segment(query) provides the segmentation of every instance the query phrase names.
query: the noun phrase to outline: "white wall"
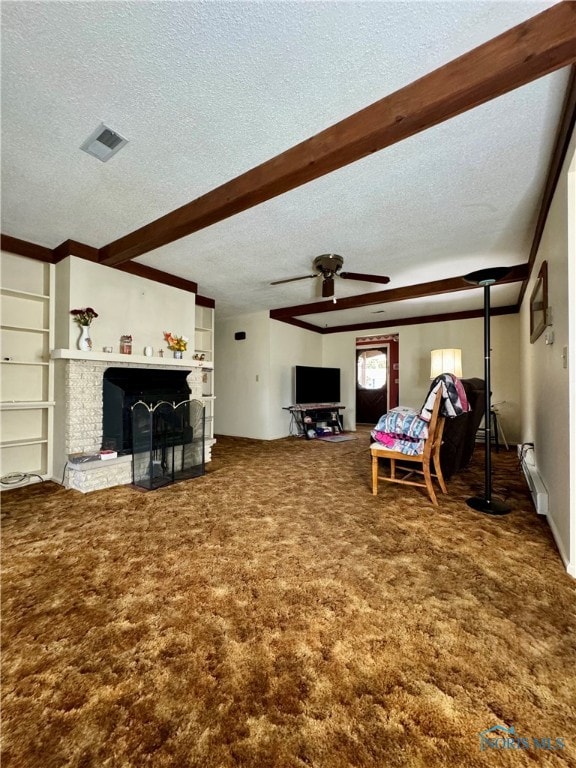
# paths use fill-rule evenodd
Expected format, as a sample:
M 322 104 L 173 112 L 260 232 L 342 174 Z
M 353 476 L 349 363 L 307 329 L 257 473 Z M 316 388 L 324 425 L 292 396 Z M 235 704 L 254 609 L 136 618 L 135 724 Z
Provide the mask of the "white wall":
M 293 365 L 321 365 L 321 337 L 317 334 L 270 319 L 267 312 L 258 312 L 216 322 L 215 345 L 215 433 L 259 439 L 275 439 L 289 435 L 290 414 L 282 408 L 293 404 Z M 247 337 L 242 340 L 234 340 L 236 332 L 244 332 Z
M 355 429 L 355 337 L 378 334 L 382 329 L 322 335 L 270 319 L 266 311 L 216 322 L 215 353 L 215 386 L 216 402 L 215 431 L 220 434 L 249 437 L 256 439 L 275 439 L 289 434 L 290 416 L 283 408 L 293 402 L 293 366 L 298 365 L 320 365 L 340 368 L 344 424 L 346 429 Z M 430 384 L 429 371 L 431 350 L 440 347 L 462 347 L 464 376 L 484 378 L 483 320 L 474 319 L 387 328 L 386 332 L 399 333 L 400 367 L 400 403 L 414 407 L 420 407 Z M 520 439 L 519 348 L 519 315 L 492 317 L 492 380 L 493 402 L 506 401 L 500 408 L 501 420 L 509 443 Z M 246 340 L 235 341 L 233 334 L 238 331 L 246 332 Z
M 258 312 L 219 322 L 216 318 L 215 331 L 215 361 L 214 380 L 216 400 L 215 405 L 215 433 L 253 438 L 266 439 L 266 428 L 269 412 L 268 390 L 269 374 L 269 321 L 267 312 Z M 234 336 L 235 332 L 244 332 L 246 336 L 245 340 L 235 340 Z
M 270 415 L 270 423 L 269 438 L 284 437 L 289 434 L 291 415 L 282 408 L 294 403 L 294 365 L 315 366 L 324 365 L 322 357 L 322 335 L 274 320 L 270 320 L 271 337 L 270 342 L 270 391 L 269 395 Z
M 553 199 L 532 273 L 521 309 L 522 383 L 522 413 L 523 421 L 522 442 L 534 442 L 537 467 L 549 494 L 549 521 L 562 557 L 572 575 L 576 576 L 576 552 L 572 540 L 576 526 L 576 494 L 574 490 L 576 454 L 574 448 L 575 415 L 569 404 L 575 402 L 576 332 L 570 333 L 570 316 L 573 329 L 576 298 L 575 242 L 576 221 L 574 177 L 570 175 L 571 190 L 569 199 L 569 164 L 574 162 L 576 139 L 573 135 L 565 165 Z M 552 312 L 553 323 L 534 343 L 530 343 L 529 300 L 543 260 L 548 261 L 548 299 Z M 564 367 L 562 354 L 566 346 L 570 369 Z M 546 345 L 546 336 L 553 332 L 555 343 Z
M 430 351 L 436 348 L 462 348 L 463 378 L 484 377 L 483 319 L 472 319 L 385 328 L 385 333 L 399 333 L 399 396 L 400 404 L 416 408 L 421 406 L 430 384 Z M 520 372 L 519 349 L 519 315 L 492 316 L 491 323 L 491 362 L 492 402 L 506 401 L 499 407 L 500 419 L 509 442 L 518 442 L 520 435 Z M 343 385 L 342 399 L 346 406 L 344 413 L 346 428 L 355 428 L 355 342 L 357 337 L 383 334 L 383 329 L 374 328 L 366 331 L 323 335 L 323 365 L 341 368 Z
M 570 558 L 569 571 L 576 578 L 576 568 L 574 564 L 576 557 L 576 152 L 574 150 L 568 176 L 568 323 L 568 345 L 569 399 L 568 412 L 570 437 L 569 438 L 569 471 L 570 475 L 569 502 L 570 530 L 570 543 L 569 554 Z
M 142 354 L 145 346 L 152 346 L 155 350 L 164 349 L 165 355 L 171 355 L 163 338 L 163 331 L 171 331 L 175 334 L 187 336 L 190 340 L 189 351 L 193 353 L 195 318 L 195 297 L 192 293 L 72 256 L 56 264 L 56 348 L 75 348 L 80 334 L 78 326 L 69 314 L 70 310 L 90 306 L 100 315 L 91 324 L 91 334 L 94 349 L 102 350 L 102 346 L 112 346 L 115 352 L 119 351 L 120 335 L 131 334 L 133 338 L 133 354 Z
M 341 402 L 345 407 L 341 414 L 345 430 L 356 430 L 355 401 L 356 369 L 355 344 L 356 334 L 345 332 L 336 334 L 318 335 L 322 340 L 322 365 L 326 367 L 341 368 Z M 378 332 L 364 334 L 373 335 Z

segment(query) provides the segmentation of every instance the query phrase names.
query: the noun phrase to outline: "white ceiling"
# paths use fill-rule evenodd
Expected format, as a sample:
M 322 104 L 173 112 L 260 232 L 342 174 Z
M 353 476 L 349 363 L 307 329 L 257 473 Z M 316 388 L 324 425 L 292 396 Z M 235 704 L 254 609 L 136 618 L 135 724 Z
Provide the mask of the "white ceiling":
M 68 238 L 99 248 L 183 205 L 554 4 L 528 1 L 324 2 L 99 2 L 2 2 L 2 233 L 53 249 Z M 329 251 L 344 255 L 346 271 L 390 275 L 389 289 L 455 276 L 488 266 L 526 263 L 568 78 L 565 68 L 360 161 L 136 259 L 140 263 L 198 282 L 200 293 L 215 299 L 219 317 L 319 301 L 319 279 L 269 286 L 270 281 L 311 274 L 313 257 Z M 482 307 L 481 290 L 302 317 L 321 327 L 410 317 Z M 80 151 L 79 146 L 101 121 L 130 140 L 127 146 L 106 164 Z M 382 290 L 385 286 L 336 278 L 336 295 L 342 297 Z M 514 304 L 520 291 L 518 284 L 494 290 L 493 307 Z

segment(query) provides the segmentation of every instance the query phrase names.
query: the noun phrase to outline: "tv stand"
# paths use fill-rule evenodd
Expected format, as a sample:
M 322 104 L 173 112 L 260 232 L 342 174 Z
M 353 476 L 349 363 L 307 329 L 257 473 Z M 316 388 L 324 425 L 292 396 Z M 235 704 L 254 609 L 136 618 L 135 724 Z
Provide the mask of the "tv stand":
M 299 435 L 303 436 L 310 440 L 313 436 L 323 435 L 322 430 L 326 430 L 325 434 L 338 434 L 344 431 L 342 414 L 340 412 L 346 407 L 338 403 L 314 403 L 310 404 L 298 404 L 286 407 L 285 409 L 291 412 L 297 427 Z M 308 431 L 313 431 L 315 435 L 310 435 Z

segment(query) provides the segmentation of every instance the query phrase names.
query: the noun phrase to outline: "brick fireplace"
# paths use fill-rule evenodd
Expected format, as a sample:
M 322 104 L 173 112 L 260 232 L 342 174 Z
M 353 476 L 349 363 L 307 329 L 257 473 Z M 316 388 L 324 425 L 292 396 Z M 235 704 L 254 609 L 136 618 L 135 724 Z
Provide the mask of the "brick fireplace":
M 54 462 L 56 472 L 60 469 L 63 486 L 85 492 L 132 483 L 131 455 L 119 456 L 115 459 L 76 464 L 66 461 L 69 455 L 75 453 L 96 453 L 101 449 L 103 437 L 103 384 L 104 372 L 110 367 L 148 370 L 152 369 L 175 371 L 175 361 L 155 362 L 126 361 L 126 356 L 115 355 L 80 357 L 78 353 L 65 350 L 56 350 L 54 354 L 56 369 L 55 445 Z M 189 370 L 186 381 L 191 393 L 190 399 L 202 400 L 202 369 L 196 361 L 178 361 L 179 370 Z M 206 443 L 206 461 L 210 460 L 211 442 Z

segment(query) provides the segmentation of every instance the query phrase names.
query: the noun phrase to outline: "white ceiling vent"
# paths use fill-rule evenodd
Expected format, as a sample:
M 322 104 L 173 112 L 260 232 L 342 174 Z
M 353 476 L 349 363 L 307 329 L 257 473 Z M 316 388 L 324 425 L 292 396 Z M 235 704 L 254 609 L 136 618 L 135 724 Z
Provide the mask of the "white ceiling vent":
M 97 128 L 80 147 L 82 150 L 104 162 L 108 160 L 124 146 L 129 141 L 102 123 Z

